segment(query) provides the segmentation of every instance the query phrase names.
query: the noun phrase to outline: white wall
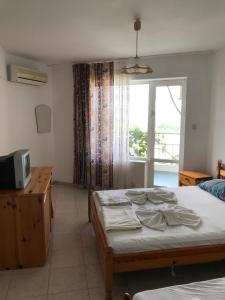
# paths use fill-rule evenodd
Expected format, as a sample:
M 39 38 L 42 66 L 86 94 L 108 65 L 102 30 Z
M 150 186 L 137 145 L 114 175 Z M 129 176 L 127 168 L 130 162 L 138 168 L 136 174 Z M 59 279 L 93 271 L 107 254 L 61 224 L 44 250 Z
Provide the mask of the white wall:
M 6 63 L 15 63 L 48 71 L 50 83 L 45 86 L 37 87 L 12 83 L 0 78 L 0 156 L 16 149 L 26 147 L 31 149 L 32 165 L 55 164 L 55 179 L 59 181 L 72 182 L 73 177 L 73 85 L 72 64 L 57 65 L 50 68 L 43 64 L 14 56 L 5 54 L 4 50 L 0 47 L 0 77 L 6 78 Z M 187 94 L 185 147 L 184 168 L 189 169 L 195 169 L 201 171 L 206 171 L 207 159 L 212 160 L 212 164 L 208 163 L 208 169 L 215 168 L 215 161 L 219 158 L 223 158 L 225 151 L 225 142 L 221 140 L 222 123 L 217 119 L 222 120 L 222 113 L 225 109 L 223 99 L 224 89 L 225 51 L 221 51 L 216 54 L 205 53 L 157 56 L 149 57 L 146 61 L 150 64 L 154 71 L 150 78 L 188 77 Z M 48 134 L 37 134 L 34 111 L 35 106 L 41 103 L 45 103 L 53 107 L 53 131 Z M 212 92 L 216 105 L 212 107 L 211 126 L 209 147 L 211 147 L 207 158 L 209 126 L 209 111 L 211 91 L 211 75 L 212 55 L 213 57 L 213 88 Z M 142 167 L 135 164 L 132 182 L 143 177 Z M 220 143 L 219 150 L 212 146 L 212 141 L 216 144 Z M 192 123 L 197 124 L 197 130 L 191 130 Z M 216 136 L 215 132 L 220 132 Z
M 209 126 L 208 121 L 210 97 L 211 70 L 212 53 L 207 53 L 201 52 L 203 53 L 170 55 L 150 57 L 151 58 L 145 60 L 146 63 L 150 64 L 154 71 L 151 75 L 148 75 L 149 78 L 159 78 L 182 77 L 187 77 L 187 95 L 186 102 L 185 147 L 184 168 L 189 169 L 195 169 L 204 171 L 206 168 L 206 156 L 207 138 Z M 192 124 L 197 124 L 197 130 L 192 130 Z
M 221 49 L 220 51 L 215 52 L 213 56 L 212 67 L 212 85 L 210 117 L 209 120 L 210 125 L 210 129 L 208 135 L 208 171 L 215 176 L 216 172 L 217 159 L 222 159 L 225 163 L 225 126 L 224 122 L 225 118 L 225 49 Z
M 36 128 L 35 109 L 36 105 L 44 103 L 52 107 L 52 94 L 51 71 L 46 65 L 15 56 L 6 54 L 0 46 L 0 155 L 4 155 L 20 148 L 29 148 L 31 151 L 31 161 L 32 165 L 45 165 L 53 163 L 53 129 L 50 133 L 42 134 L 38 134 Z M 6 80 L 6 64 L 14 63 L 29 67 L 35 67 L 41 70 L 47 71 L 49 75 L 49 82 L 46 86 L 37 87 L 28 85 L 12 83 Z
M 0 45 L 0 78 L 6 79 L 6 54 L 2 47 Z
M 154 71 L 148 78 L 187 77 L 186 121 L 185 146 L 184 168 L 202 171 L 206 171 L 207 150 L 206 152 L 208 137 L 209 125 L 208 121 L 209 115 L 211 68 L 212 53 L 206 52 L 201 53 L 173 55 L 153 56 L 144 60 L 150 64 Z M 55 156 L 56 180 L 72 182 L 73 172 L 73 87 L 72 64 L 64 64 L 53 67 L 53 86 L 54 108 Z M 133 169 L 131 165 L 133 177 L 130 179 L 132 182 L 143 177 L 142 166 L 135 165 Z M 192 130 L 192 124 L 197 124 L 197 130 Z
M 170 55 L 158 56 L 154 56 L 144 59 L 143 62 L 148 64 L 153 68 L 154 72 L 150 75 L 139 75 L 138 78 L 162 78 L 187 77 L 186 113 L 185 131 L 184 150 L 184 169 L 196 170 L 204 172 L 207 170 L 207 156 L 208 138 L 209 124 L 208 120 L 210 114 L 209 110 L 211 95 L 211 78 L 212 56 L 212 52 L 198 52 L 200 53 Z M 142 178 L 140 177 L 144 172 L 144 166 L 141 162 L 137 173 L 137 163 L 131 163 L 130 170 L 130 182 L 135 182 L 135 178 Z M 196 124 L 197 128 L 196 130 L 192 130 L 192 124 Z
M 55 179 L 59 181 L 66 182 L 73 182 L 73 165 L 74 161 L 73 156 L 74 143 L 73 132 L 73 81 L 72 68 L 71 64 L 64 64 L 62 65 L 57 65 L 52 67 L 53 75 L 53 89 L 54 107 L 53 111 L 54 125 L 54 138 L 55 160 L 54 164 L 55 168 Z

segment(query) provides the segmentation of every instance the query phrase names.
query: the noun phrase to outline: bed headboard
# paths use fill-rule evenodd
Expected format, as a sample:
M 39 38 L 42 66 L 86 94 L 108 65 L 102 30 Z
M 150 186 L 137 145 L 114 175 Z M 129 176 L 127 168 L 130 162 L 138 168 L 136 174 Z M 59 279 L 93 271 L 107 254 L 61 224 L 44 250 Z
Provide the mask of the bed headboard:
M 217 178 L 225 179 L 225 167 L 223 163 L 222 164 L 222 160 L 218 160 L 217 169 Z

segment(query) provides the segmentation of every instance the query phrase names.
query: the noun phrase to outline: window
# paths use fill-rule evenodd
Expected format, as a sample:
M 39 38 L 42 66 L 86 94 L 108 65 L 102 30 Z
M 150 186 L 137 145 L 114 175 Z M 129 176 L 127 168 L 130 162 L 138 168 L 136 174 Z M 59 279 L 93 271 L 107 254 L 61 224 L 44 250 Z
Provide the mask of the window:
M 130 94 L 129 117 L 129 153 L 130 159 L 139 159 L 147 157 L 147 153 L 148 125 L 148 116 L 149 94 L 149 84 L 131 84 L 130 87 Z

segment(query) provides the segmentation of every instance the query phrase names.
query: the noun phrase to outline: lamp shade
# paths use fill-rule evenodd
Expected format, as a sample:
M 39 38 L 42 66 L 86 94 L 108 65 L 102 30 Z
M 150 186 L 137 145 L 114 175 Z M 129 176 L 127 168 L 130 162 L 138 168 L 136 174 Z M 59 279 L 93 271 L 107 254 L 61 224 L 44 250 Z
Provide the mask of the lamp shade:
M 121 69 L 121 73 L 124 74 L 130 75 L 135 74 L 133 75 L 144 74 L 149 74 L 153 72 L 152 68 L 149 66 L 143 66 L 139 64 L 136 63 L 135 65 L 128 67 L 124 67 Z

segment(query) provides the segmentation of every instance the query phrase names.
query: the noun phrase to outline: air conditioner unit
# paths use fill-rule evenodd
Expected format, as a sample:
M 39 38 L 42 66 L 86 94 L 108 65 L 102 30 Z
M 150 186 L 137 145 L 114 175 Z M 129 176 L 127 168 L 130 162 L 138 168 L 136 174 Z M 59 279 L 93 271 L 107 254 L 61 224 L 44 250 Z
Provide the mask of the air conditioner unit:
M 28 84 L 38 86 L 45 84 L 48 82 L 48 74 L 44 72 L 42 72 L 35 70 L 19 66 L 13 65 L 9 65 L 9 80 L 13 82 L 20 83 Z

